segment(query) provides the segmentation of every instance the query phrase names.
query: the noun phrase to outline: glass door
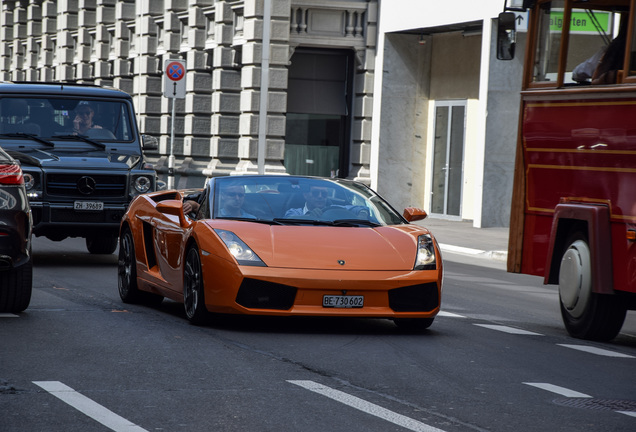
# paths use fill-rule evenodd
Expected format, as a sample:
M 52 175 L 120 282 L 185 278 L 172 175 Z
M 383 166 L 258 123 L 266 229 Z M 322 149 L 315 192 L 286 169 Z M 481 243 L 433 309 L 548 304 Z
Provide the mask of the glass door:
M 352 52 L 345 50 L 335 50 L 298 48 L 291 59 L 288 83 L 284 165 L 289 174 L 331 177 L 344 177 L 348 176 L 349 160 L 350 123 L 353 65 Z
M 444 102 L 436 102 L 435 109 L 435 122 L 434 129 L 435 133 L 433 155 L 433 178 L 431 194 L 431 213 L 448 216 L 461 217 L 462 184 L 463 180 L 463 163 L 465 124 L 466 101 L 446 101 Z

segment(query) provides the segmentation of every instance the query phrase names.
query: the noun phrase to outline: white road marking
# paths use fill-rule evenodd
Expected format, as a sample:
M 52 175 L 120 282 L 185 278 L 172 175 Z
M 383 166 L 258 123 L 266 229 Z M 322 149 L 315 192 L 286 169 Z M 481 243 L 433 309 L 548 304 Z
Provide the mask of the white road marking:
M 522 384 L 524 384 L 535 387 L 561 395 L 566 397 L 579 398 L 592 398 L 592 396 L 578 392 L 562 387 L 554 385 L 547 383 L 532 383 L 526 382 Z
M 438 314 L 438 316 L 442 316 L 456 318 L 466 318 L 465 316 L 449 312 L 441 311 Z
M 589 346 L 581 345 L 557 344 L 557 345 L 581 351 L 598 355 L 610 357 L 627 358 L 636 358 L 629 355 L 607 350 Z
M 480 324 L 474 324 L 474 325 L 499 331 L 511 334 L 524 335 L 531 335 L 544 336 L 541 334 L 524 330 L 512 327 L 504 326 L 500 325 Z
M 19 316 L 15 314 L 9 313 L 0 313 L 0 318 L 18 318 Z
M 636 417 L 636 412 L 628 411 L 616 411 L 616 412 L 630 416 L 635 417 Z
M 392 423 L 410 430 L 418 432 L 444 432 L 442 430 L 389 410 L 359 398 L 309 380 L 288 380 L 289 383 L 297 385 L 311 391 L 322 395 L 344 404 Z
M 440 248 L 443 252 L 451 252 L 470 255 L 476 255 L 480 254 L 485 253 L 485 251 L 476 249 L 450 245 L 446 244 L 439 244 Z
M 123 418 L 62 383 L 58 381 L 32 381 L 37 385 L 69 405 L 114 431 L 119 432 L 147 432 L 146 430 L 138 426 Z

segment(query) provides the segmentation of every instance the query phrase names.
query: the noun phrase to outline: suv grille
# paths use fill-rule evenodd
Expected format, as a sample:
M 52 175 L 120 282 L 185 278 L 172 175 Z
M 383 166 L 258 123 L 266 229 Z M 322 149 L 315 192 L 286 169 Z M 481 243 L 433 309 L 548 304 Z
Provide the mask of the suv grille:
M 74 174 L 48 174 L 46 184 L 46 194 L 76 198 L 95 197 L 124 197 L 126 193 L 127 176 L 123 175 L 96 175 Z

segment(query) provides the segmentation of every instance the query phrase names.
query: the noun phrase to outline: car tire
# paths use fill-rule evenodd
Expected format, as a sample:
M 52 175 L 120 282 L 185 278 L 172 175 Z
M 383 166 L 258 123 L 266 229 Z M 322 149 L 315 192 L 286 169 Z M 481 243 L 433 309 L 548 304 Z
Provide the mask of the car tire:
M 109 235 L 94 235 L 86 238 L 86 246 L 88 251 L 92 254 L 112 254 L 116 250 L 118 241 L 118 236 L 115 234 L 111 234 Z
M 183 300 L 186 316 L 190 323 L 197 325 L 201 325 L 208 322 L 210 315 L 205 306 L 204 284 L 203 282 L 199 252 L 196 246 L 192 245 L 187 250 L 184 262 L 183 291 Z
M 575 233 L 567 243 L 569 245 L 562 257 L 559 272 L 559 294 L 560 308 L 563 322 L 569 334 L 576 338 L 601 341 L 611 340 L 620 332 L 626 315 L 626 307 L 620 302 L 620 298 L 615 295 L 594 293 L 592 287 L 592 262 L 590 249 L 586 237 L 580 233 Z
M 400 330 L 410 332 L 420 332 L 429 328 L 434 322 L 434 318 L 397 318 L 393 320 Z
M 29 305 L 32 293 L 32 261 L 30 258 L 28 262 L 16 268 L 0 272 L 0 312 L 11 313 L 18 313 L 24 311 Z
M 118 264 L 118 289 L 121 300 L 125 303 L 133 304 L 142 303 L 152 305 L 158 305 L 163 301 L 163 297 L 159 295 L 142 291 L 138 289 L 136 267 L 136 258 L 134 244 L 134 240 L 130 229 L 125 228 L 122 234 L 120 241 Z

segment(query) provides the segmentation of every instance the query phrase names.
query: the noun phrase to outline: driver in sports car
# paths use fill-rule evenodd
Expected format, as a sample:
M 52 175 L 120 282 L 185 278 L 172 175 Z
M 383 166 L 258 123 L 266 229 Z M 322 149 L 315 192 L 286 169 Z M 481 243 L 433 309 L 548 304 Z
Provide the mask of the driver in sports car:
M 217 216 L 224 217 L 256 218 L 257 217 L 247 212 L 242 209 L 245 197 L 245 189 L 243 185 L 229 185 L 229 186 L 222 188 L 220 192 L 221 196 L 220 204 L 220 208 Z
M 346 209 L 354 212 L 359 218 L 367 218 L 369 215 L 369 211 L 367 207 L 363 206 L 353 206 L 349 205 L 345 206 L 337 205 L 328 205 L 328 200 L 329 192 L 327 188 L 316 186 L 311 186 L 310 189 L 303 194 L 306 202 L 304 207 L 300 208 L 291 208 L 286 211 L 284 217 L 288 218 L 296 216 L 311 215 L 309 216 L 320 217 L 326 207 L 337 207 Z

